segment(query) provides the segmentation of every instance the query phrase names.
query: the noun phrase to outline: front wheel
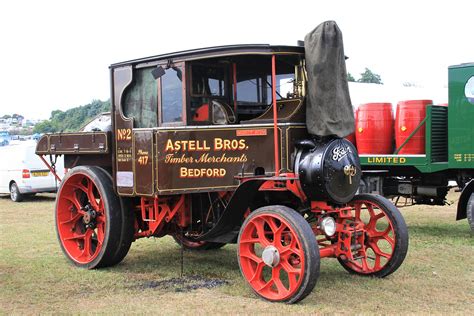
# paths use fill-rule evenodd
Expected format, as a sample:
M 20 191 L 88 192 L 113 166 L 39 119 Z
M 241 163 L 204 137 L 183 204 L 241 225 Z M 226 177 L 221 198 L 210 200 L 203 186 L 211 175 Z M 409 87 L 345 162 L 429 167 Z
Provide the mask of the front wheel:
M 241 272 L 251 288 L 258 295 L 266 300 L 278 302 L 295 303 L 306 297 L 312 290 L 316 284 L 319 274 L 320 260 L 319 249 L 311 227 L 301 215 L 292 209 L 284 206 L 276 205 L 259 208 L 251 213 L 246 219 L 240 231 L 238 242 L 238 259 Z
M 362 194 L 355 197 L 349 204 L 352 209 L 352 218 L 346 219 L 344 223 L 348 228 L 347 232 L 339 232 L 339 238 L 340 248 L 346 249 L 345 253 L 338 256 L 338 261 L 347 271 L 361 275 L 380 277 L 384 277 L 396 271 L 405 259 L 408 249 L 408 232 L 406 224 L 402 215 L 398 209 L 388 200 L 382 196 L 370 194 Z

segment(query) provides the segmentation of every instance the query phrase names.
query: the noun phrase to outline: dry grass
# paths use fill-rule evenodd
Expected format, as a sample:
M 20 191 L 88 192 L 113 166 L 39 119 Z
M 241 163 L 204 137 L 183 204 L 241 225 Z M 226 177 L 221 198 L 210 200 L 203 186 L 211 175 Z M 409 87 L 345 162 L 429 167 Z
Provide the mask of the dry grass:
M 448 207 L 417 206 L 402 208 L 410 233 L 410 247 L 406 261 L 397 272 L 385 279 L 366 278 L 349 275 L 335 260 L 327 259 L 322 261 L 321 276 L 315 289 L 309 297 L 297 305 L 274 304 L 265 302 L 255 297 L 243 281 L 238 268 L 235 245 L 229 245 L 220 250 L 203 253 L 184 253 L 185 275 L 228 281 L 224 286 L 179 292 L 179 286 L 153 286 L 161 281 L 179 277 L 180 269 L 180 250 L 170 238 L 140 240 L 135 243 L 125 260 L 118 266 L 102 270 L 88 271 L 76 268 L 67 262 L 60 250 L 54 229 L 53 211 L 54 199 L 51 195 L 40 195 L 37 199 L 20 203 L 13 203 L 6 197 L 0 198 L 0 313 L 121 313 L 198 314 L 263 313 L 267 314 L 282 313 L 383 313 L 453 313 L 470 314 L 474 307 L 474 239 L 471 235 L 466 220 L 455 222 L 455 204 Z M 450 200 L 456 200 L 460 194 L 450 193 Z

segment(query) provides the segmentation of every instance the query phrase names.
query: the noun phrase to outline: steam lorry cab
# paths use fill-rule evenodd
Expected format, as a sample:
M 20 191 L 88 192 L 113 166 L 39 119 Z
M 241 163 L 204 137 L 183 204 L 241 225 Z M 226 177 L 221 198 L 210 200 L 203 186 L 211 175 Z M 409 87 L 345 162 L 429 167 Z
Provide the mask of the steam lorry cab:
M 320 257 L 336 257 L 344 268 L 357 274 L 383 277 L 395 271 L 404 260 L 408 245 L 407 229 L 401 214 L 387 199 L 376 195 L 355 195 L 362 175 L 356 148 L 345 139 L 331 136 L 319 137 L 309 135 L 306 126 L 307 73 L 305 67 L 305 49 L 300 46 L 236 45 L 186 51 L 133 60 L 111 65 L 112 130 L 43 135 L 37 146 L 37 155 L 64 155 L 64 165 L 70 170 L 61 182 L 56 205 L 56 226 L 61 247 L 67 258 L 77 266 L 88 268 L 111 266 L 122 261 L 134 240 L 145 237 L 172 235 L 181 247 L 194 250 L 217 249 L 228 243 L 238 243 L 238 261 L 242 274 L 253 291 L 266 300 L 294 303 L 308 295 L 317 282 Z

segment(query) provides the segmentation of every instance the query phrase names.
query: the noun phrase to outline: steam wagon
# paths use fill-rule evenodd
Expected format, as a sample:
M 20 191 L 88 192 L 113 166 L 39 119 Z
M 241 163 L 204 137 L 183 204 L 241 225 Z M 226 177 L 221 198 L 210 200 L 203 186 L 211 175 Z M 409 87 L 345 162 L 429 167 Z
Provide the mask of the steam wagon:
M 304 46 L 237 45 L 192 50 L 139 59 L 111 65 L 112 123 L 110 130 L 45 135 L 38 143 L 37 152 L 51 168 L 46 156 L 63 155 L 69 172 L 61 181 L 55 209 L 57 235 L 64 254 L 74 265 L 90 269 L 111 266 L 122 261 L 134 240 L 145 237 L 159 237 L 170 235 L 184 248 L 195 250 L 217 249 L 229 243 L 237 243 L 237 256 L 242 275 L 255 293 L 266 300 L 293 303 L 302 299 L 313 290 L 319 275 L 320 257 L 335 257 L 348 272 L 367 276 L 384 277 L 394 272 L 404 260 L 408 246 L 407 230 L 403 217 L 393 204 L 381 196 L 368 194 L 356 195 L 362 173 L 356 147 L 341 137 L 309 135 L 305 121 L 308 89 Z
M 361 142 L 360 146 L 368 145 L 366 152 L 359 151 L 363 171 L 360 192 L 375 193 L 390 197 L 401 197 L 411 198 L 415 204 L 440 205 L 447 204 L 446 196 L 450 186 L 449 181 L 455 181 L 462 192 L 458 203 L 456 220 L 467 219 L 474 232 L 474 77 L 474 62 L 450 66 L 448 70 L 449 103 L 445 105 L 436 105 L 430 100 L 415 100 L 399 103 L 395 122 L 385 124 L 385 128 L 396 137 L 386 139 L 387 151 L 374 154 L 377 150 L 373 145 L 374 136 L 369 136 L 368 141 Z M 369 115 L 371 121 L 381 123 L 383 115 L 373 112 Z M 361 124 L 356 123 L 356 137 L 368 133 Z

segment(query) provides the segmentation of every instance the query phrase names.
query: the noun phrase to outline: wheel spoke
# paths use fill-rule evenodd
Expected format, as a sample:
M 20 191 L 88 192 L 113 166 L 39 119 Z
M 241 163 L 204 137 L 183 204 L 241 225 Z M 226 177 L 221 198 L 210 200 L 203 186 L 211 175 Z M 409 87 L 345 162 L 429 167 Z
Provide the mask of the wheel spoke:
M 364 272 L 369 272 L 371 270 L 368 265 L 367 260 L 367 258 L 365 254 L 364 253 L 364 257 L 362 259 L 361 257 L 362 264 L 362 268 Z
M 69 185 L 84 192 L 86 194 L 88 193 L 88 189 L 81 183 L 79 182 L 77 183 L 68 183 L 68 185 Z
M 86 235 L 84 234 L 80 234 L 82 235 L 74 235 L 70 237 L 66 237 L 62 239 L 66 241 L 71 240 L 84 240 L 84 239 Z
M 99 244 L 102 245 L 104 238 L 105 227 L 105 223 L 99 223 L 97 227 L 97 239 Z
M 367 228 L 374 229 L 375 229 L 376 225 L 378 220 L 386 216 L 385 215 L 382 211 L 381 213 L 380 213 L 376 215 L 372 216 L 372 213 L 368 225 L 367 223 Z
M 289 291 L 288 290 L 284 285 L 280 278 L 280 274 L 281 266 L 277 266 L 272 269 L 272 277 L 273 283 L 276 287 L 278 292 L 278 294 L 283 295 L 287 295 L 285 294 Z
M 275 222 L 275 219 L 270 217 L 271 218 L 266 219 L 265 223 L 266 222 L 267 222 L 269 226 L 273 233 L 274 235 L 278 229 L 278 228 Z M 280 228 L 282 225 L 283 224 L 280 224 Z
M 377 270 L 381 268 L 381 256 L 377 255 L 375 257 L 374 269 Z M 375 254 L 375 251 L 371 245 L 371 248 L 374 252 Z
M 63 221 L 58 224 L 62 225 L 65 225 L 77 222 L 78 220 L 82 218 L 82 215 L 79 213 L 76 214 L 71 218 L 67 220 Z
M 261 246 L 267 246 L 271 244 L 267 238 L 266 239 L 264 227 L 264 222 L 263 220 L 259 220 L 251 223 L 255 226 L 259 240 L 259 243 L 263 245 Z
M 82 208 L 81 203 L 80 203 L 75 194 L 72 195 L 74 196 L 69 196 L 67 195 L 61 196 L 72 203 L 76 209 L 77 212 L 82 215 L 86 213 L 82 210 Z
M 301 272 L 301 268 L 296 268 L 290 264 L 286 258 L 280 261 L 281 266 L 289 275 L 292 274 L 300 274 Z
M 254 273 L 252 277 L 249 280 L 250 283 L 254 283 L 256 281 L 260 280 L 262 275 L 263 269 L 265 266 L 264 262 L 263 261 L 259 263 L 258 263 Z
M 366 203 L 366 207 L 368 212 L 369 212 L 371 218 L 373 218 L 375 215 L 374 208 L 373 210 L 373 205 L 368 203 Z
M 283 247 L 282 242 L 282 234 L 285 228 L 286 228 L 285 225 L 281 224 L 279 228 L 274 232 L 274 245 L 279 249 L 281 249 Z
M 356 204 L 354 205 L 355 211 L 355 219 L 358 219 L 356 220 L 361 221 L 360 215 L 361 213 L 361 204 Z
M 93 209 L 97 211 L 99 210 L 99 206 L 96 200 L 96 198 L 94 194 L 94 188 L 95 186 L 93 182 L 89 179 L 87 181 L 87 195 L 90 203 Z
M 390 224 L 385 230 L 381 232 L 374 230 L 369 231 L 371 239 L 372 238 L 379 238 L 377 239 L 388 237 L 388 235 L 392 230 L 392 228 Z
M 91 230 L 87 230 L 84 236 L 84 240 L 83 251 L 81 256 L 89 257 L 93 254 L 91 254 L 92 244 L 92 235 L 93 231 Z
M 105 217 L 102 213 L 98 213 L 97 212 L 96 217 L 95 219 L 97 224 L 105 223 Z
M 391 258 L 391 254 L 390 254 L 383 252 L 375 242 L 371 242 L 370 245 L 370 246 L 373 250 L 376 255 L 384 257 L 388 259 Z
M 240 244 L 245 244 L 249 243 L 252 244 L 256 244 L 260 243 L 260 239 L 258 238 L 250 238 L 244 239 L 246 238 L 241 238 L 240 240 Z
M 301 258 L 302 253 L 298 247 L 296 239 L 293 235 L 289 246 L 283 247 L 282 248 L 280 251 L 280 256 L 283 257 L 287 257 L 292 254 L 294 254 Z
M 241 251 L 239 255 L 240 255 L 240 257 L 246 258 L 252 261 L 258 263 L 256 264 L 263 263 L 263 260 L 254 254 L 248 251 L 244 252 Z
M 265 285 L 258 287 L 260 288 L 256 288 L 256 291 L 259 292 L 260 292 L 270 287 L 271 287 L 272 283 L 273 285 L 273 281 L 271 278 L 269 281 L 264 284 Z

